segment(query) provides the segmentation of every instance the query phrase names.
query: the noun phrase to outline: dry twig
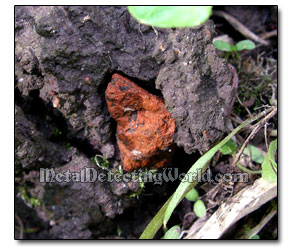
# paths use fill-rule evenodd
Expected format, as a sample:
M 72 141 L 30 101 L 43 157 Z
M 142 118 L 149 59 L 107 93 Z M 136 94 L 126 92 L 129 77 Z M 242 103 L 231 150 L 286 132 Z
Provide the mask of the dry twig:
M 278 34 L 277 29 L 274 30 L 269 32 L 264 32 L 266 33 L 259 34 L 259 38 L 260 37 L 263 39 L 267 39 L 273 36 L 277 36 Z
M 264 45 L 268 45 L 269 43 L 265 40 L 261 38 L 251 31 L 234 17 L 222 11 L 213 11 L 213 15 L 214 15 L 225 18 L 233 27 L 243 35 L 246 37 L 251 39 L 258 43 L 260 43 Z
M 236 156 L 236 157 L 231 166 L 233 168 L 240 159 L 241 156 L 245 148 L 248 143 L 255 135 L 260 129 L 260 128 L 264 126 L 266 122 L 274 116 L 277 112 L 277 107 L 273 107 L 275 108 L 264 118 L 259 121 L 255 126 L 253 130 L 243 144 L 240 150 Z

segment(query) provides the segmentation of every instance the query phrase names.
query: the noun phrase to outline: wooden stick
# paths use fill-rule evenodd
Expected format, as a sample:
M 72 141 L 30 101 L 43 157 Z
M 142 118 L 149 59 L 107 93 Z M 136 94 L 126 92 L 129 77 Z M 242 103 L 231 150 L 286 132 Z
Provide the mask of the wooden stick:
M 225 19 L 238 31 L 243 35 L 246 37 L 251 39 L 258 43 L 260 43 L 264 45 L 268 45 L 269 43 L 265 40 L 261 38 L 251 31 L 234 17 L 222 11 L 213 11 L 213 15 L 220 16 L 218 17 L 222 17 Z
M 264 32 L 266 33 L 259 34 L 259 37 L 263 39 L 267 39 L 273 36 L 277 36 L 278 34 L 277 29 L 274 30 L 269 32 Z
M 240 219 L 258 209 L 264 204 L 277 196 L 277 182 L 271 183 L 267 182 L 262 178 L 260 178 L 255 181 L 253 185 L 248 186 L 220 206 L 218 209 L 201 228 L 198 232 L 187 236 L 183 239 L 218 239 L 235 223 Z

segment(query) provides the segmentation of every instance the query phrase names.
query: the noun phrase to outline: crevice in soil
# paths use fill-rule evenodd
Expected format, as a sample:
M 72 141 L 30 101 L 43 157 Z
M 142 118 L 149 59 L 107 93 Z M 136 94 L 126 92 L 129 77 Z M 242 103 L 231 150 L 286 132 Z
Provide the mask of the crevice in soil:
M 163 99 L 163 96 L 160 90 L 156 89 L 155 86 L 156 77 L 146 81 L 145 80 L 141 80 L 137 78 L 133 77 L 127 75 L 122 72 L 115 71 L 114 73 L 117 73 L 127 78 L 135 83 L 140 87 L 144 89 L 150 93 L 159 97 Z
M 21 107 L 23 110 L 25 117 L 36 126 L 37 130 L 43 133 L 44 136 L 50 141 L 57 144 L 68 144 L 73 147 L 77 148 L 78 151 L 84 154 L 89 158 L 96 155 L 101 153 L 92 148 L 92 147 L 86 140 L 82 140 L 71 136 L 69 134 L 68 126 L 66 120 L 62 114 L 45 103 L 39 96 L 39 90 L 34 90 L 29 93 L 28 97 L 23 97 L 20 92 L 18 88 L 15 88 L 15 104 Z M 50 129 L 54 129 L 62 133 L 51 133 Z
M 155 85 L 156 77 L 153 78 L 149 80 L 142 80 L 128 75 L 123 72 L 116 70 L 114 70 L 107 73 L 104 78 L 98 89 L 100 94 L 104 97 L 105 95 L 105 91 L 109 82 L 111 81 L 112 76 L 116 73 L 122 75 L 122 76 L 127 78 L 132 81 L 140 87 L 144 89 L 150 93 L 157 96 L 161 98 L 163 98 L 161 91 L 155 88 Z
M 64 117 L 58 110 L 54 109 L 50 104 L 46 104 L 39 96 L 40 92 L 39 90 L 32 90 L 27 97 L 23 96 L 18 88 L 15 88 L 15 104 L 21 107 L 23 110 L 25 117 L 36 126 L 37 130 L 41 131 L 46 136 L 49 141 L 59 144 L 68 144 L 78 149 L 78 151 L 84 154 L 89 158 L 101 153 L 93 148 L 85 139 L 82 140 L 78 138 L 70 136 L 66 119 Z M 102 105 L 101 110 L 109 115 L 105 98 L 105 91 L 109 82 L 110 82 L 113 74 L 117 73 L 124 76 L 133 81 L 150 93 L 158 96 L 162 98 L 161 91 L 155 89 L 155 79 L 153 79 L 146 81 L 131 77 L 119 71 L 114 70 L 106 73 L 98 89 L 98 93 L 100 96 Z M 116 131 L 117 125 L 114 119 L 111 118 L 109 122 L 111 127 L 112 133 L 111 141 L 117 146 L 116 137 Z M 55 129 L 57 133 L 54 134 L 49 131 Z

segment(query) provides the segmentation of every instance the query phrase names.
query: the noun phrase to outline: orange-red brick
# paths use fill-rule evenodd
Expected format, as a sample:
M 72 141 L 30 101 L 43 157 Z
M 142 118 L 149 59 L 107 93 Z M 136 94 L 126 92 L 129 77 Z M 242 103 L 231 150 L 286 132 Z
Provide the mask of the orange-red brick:
M 174 148 L 173 145 L 173 139 L 175 128 L 175 122 L 168 111 L 167 111 L 163 102 L 159 97 L 149 93 L 145 90 L 126 78 L 118 74 L 114 74 L 106 90 L 106 100 L 109 111 L 111 115 L 117 122 L 117 140 L 120 152 L 123 168 L 126 172 L 141 168 L 162 168 L 170 165 L 171 160 Z

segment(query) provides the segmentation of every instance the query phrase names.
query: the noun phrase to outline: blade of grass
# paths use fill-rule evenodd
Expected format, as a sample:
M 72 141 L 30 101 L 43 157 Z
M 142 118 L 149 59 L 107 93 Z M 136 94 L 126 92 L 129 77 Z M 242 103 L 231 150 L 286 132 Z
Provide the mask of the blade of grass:
M 155 235 L 159 229 L 162 225 L 164 217 L 164 214 L 171 199 L 172 199 L 173 195 L 170 196 L 170 197 L 158 212 L 147 226 L 139 238 L 140 239 L 152 239 Z
M 180 185 L 177 189 L 175 193 L 170 197 L 151 221 L 147 226 L 140 237 L 140 239 L 152 239 L 162 225 L 165 221 L 165 213 L 167 213 L 168 220 L 167 218 L 167 223 L 174 209 L 183 198 L 189 190 L 193 188 L 197 182 L 197 180 L 195 180 L 195 181 L 185 188 L 185 190 L 182 194 L 184 195 L 182 196 L 178 195 L 180 196 L 174 195 L 176 194 L 178 189 L 182 191 L 184 190 L 184 187 L 182 183 Z M 272 107 L 268 109 L 247 120 L 241 124 L 235 129 L 223 140 L 217 145 L 213 148 L 218 150 L 215 151 L 215 152 L 219 150 L 219 148 L 229 140 L 233 136 L 240 130 L 248 125 L 254 121 L 264 116 L 276 108 Z M 204 158 L 204 157 L 208 152 L 204 155 L 198 159 L 199 164 L 204 163 L 204 160 L 200 162 L 200 158 L 208 159 L 208 156 L 214 156 L 212 155 L 214 151 L 212 151 L 211 152 L 212 148 L 210 154 L 208 155 Z M 190 172 L 192 172 L 192 169 L 196 169 L 196 162 L 189 171 Z M 175 200 L 173 203 L 172 200 L 175 196 Z M 169 210 L 168 211 L 169 205 L 171 206 Z M 203 169 L 205 170 L 206 164 Z M 207 163 L 206 161 L 205 164 Z

